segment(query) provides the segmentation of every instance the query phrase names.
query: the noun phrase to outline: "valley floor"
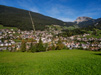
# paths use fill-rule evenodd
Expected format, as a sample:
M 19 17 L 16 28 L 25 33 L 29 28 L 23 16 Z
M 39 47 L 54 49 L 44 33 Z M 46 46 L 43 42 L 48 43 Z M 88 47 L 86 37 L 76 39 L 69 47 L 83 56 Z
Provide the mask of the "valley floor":
M 0 75 L 100 75 L 101 73 L 101 52 L 86 51 L 82 50 L 59 50 L 55 51 L 42 52 L 36 53 L 30 53 L 24 52 L 26 53 L 18 52 L 0 52 Z

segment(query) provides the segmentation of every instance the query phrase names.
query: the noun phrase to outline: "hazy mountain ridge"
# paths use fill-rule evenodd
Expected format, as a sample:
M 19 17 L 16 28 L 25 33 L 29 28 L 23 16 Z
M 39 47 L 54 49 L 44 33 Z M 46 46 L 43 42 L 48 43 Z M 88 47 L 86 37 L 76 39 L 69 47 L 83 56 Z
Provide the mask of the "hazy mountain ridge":
M 79 17 L 73 22 L 75 23 L 80 27 L 84 27 L 93 26 L 97 25 L 96 26 L 99 24 L 101 24 L 100 21 L 101 23 L 101 18 L 95 19 L 88 17 Z

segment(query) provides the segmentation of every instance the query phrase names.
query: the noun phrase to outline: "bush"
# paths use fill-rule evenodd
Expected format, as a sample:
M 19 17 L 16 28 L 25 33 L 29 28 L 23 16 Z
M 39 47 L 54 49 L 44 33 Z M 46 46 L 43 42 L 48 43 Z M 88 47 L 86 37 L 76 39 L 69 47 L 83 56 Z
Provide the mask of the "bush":
M 58 44 L 56 48 L 56 50 L 60 50 L 64 48 L 64 44 Z
M 21 47 L 21 51 L 24 52 L 26 51 L 26 41 L 24 40 L 22 40 Z
M 68 49 L 65 45 L 63 49 Z
M 61 39 L 59 37 L 59 40 L 57 44 L 56 50 L 60 50 L 64 48 L 64 44 L 63 44 Z
M 31 52 L 34 52 L 32 53 L 36 52 L 36 45 L 33 45 L 31 48 Z

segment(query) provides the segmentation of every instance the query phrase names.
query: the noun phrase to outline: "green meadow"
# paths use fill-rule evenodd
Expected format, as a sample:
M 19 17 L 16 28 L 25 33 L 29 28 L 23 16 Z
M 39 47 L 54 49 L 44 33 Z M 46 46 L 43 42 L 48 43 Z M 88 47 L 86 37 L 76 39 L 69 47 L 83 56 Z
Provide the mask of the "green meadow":
M 53 50 L 55 51 L 40 52 L 36 53 L 24 52 L 0 52 L 0 75 L 101 75 L 101 52 L 88 51 L 80 50 Z
M 0 25 L 0 29 L 10 29 L 19 30 L 15 27 L 5 27 L 2 25 Z

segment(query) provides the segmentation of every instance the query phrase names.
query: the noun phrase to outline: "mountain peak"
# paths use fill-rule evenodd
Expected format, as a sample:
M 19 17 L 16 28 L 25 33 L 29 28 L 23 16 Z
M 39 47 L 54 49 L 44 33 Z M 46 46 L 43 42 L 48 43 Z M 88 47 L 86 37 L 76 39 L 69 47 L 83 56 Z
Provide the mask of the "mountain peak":
M 76 22 L 78 25 L 80 22 L 89 21 L 87 20 L 92 20 L 92 18 L 91 17 L 87 17 L 83 16 L 84 17 L 79 17 L 73 22 Z

